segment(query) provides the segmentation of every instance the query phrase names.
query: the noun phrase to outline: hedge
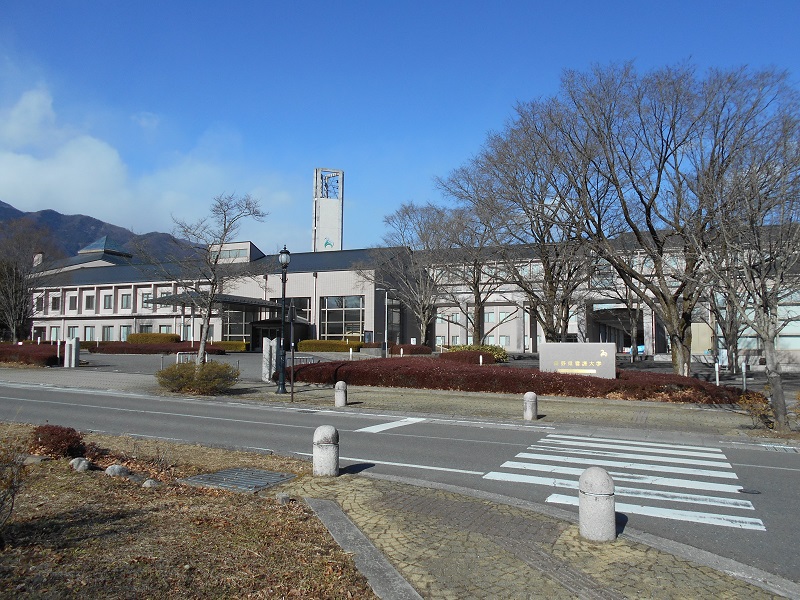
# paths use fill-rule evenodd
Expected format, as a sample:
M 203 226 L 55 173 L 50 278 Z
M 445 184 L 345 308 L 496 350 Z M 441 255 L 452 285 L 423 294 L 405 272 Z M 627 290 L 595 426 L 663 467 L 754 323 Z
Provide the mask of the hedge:
M 621 371 L 617 379 L 606 379 L 587 376 L 542 372 L 537 369 L 511 368 L 497 365 L 479 366 L 416 357 L 349 361 L 335 361 L 296 366 L 294 370 L 296 381 L 333 385 L 340 380 L 353 385 L 488 392 L 524 394 L 529 391 L 542 395 L 701 403 L 706 404 L 730 404 L 738 402 L 742 392 L 737 388 L 719 386 L 702 380 L 670 374 L 659 374 L 629 370 Z
M 449 352 L 440 353 L 439 358 L 447 361 L 478 365 L 481 364 L 481 357 L 483 365 L 493 364 L 496 362 L 494 356 L 490 353 L 474 351 L 461 350 L 463 351 Z
M 26 344 L 22 345 L 6 343 L 0 343 L 0 362 L 11 363 L 18 363 L 39 366 L 57 366 L 63 364 L 63 353 L 64 355 L 63 343 L 60 353 L 55 345 L 45 344 Z
M 197 352 L 199 347 L 199 342 L 159 343 L 161 344 L 151 343 L 137 344 L 126 342 L 100 342 L 99 345 L 95 343 L 88 348 L 89 353 L 110 354 L 175 354 L 178 352 Z M 206 354 L 221 355 L 227 354 L 225 349 L 217 345 L 206 344 Z
M 130 344 L 154 344 L 177 343 L 181 341 L 181 337 L 179 334 L 165 333 L 130 333 L 127 340 Z
M 405 356 L 412 355 L 428 355 L 432 354 L 432 350 L 430 347 L 423 345 L 402 344 L 400 345 L 391 345 L 388 352 L 393 355 L 401 355 Z
M 487 353 L 494 355 L 495 362 L 508 362 L 508 355 L 506 350 L 500 346 L 492 345 L 459 345 L 450 347 L 450 352 L 459 352 L 463 351 Z
M 354 352 L 358 352 L 363 345 L 363 342 L 355 342 L 344 340 L 303 340 L 298 343 L 297 350 L 307 352 L 348 352 L 352 349 Z

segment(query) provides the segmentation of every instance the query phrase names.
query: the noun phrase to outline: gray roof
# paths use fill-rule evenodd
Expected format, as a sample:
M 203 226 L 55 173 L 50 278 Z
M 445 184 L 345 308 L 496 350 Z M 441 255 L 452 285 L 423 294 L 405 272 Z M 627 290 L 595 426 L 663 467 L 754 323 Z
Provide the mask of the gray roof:
M 372 249 L 339 250 L 338 251 L 291 253 L 290 262 L 288 272 L 302 273 L 313 272 L 348 271 L 353 270 L 359 266 L 369 266 L 373 261 Z M 277 274 L 281 270 L 278 261 L 278 254 L 273 254 L 253 262 L 254 265 L 263 264 L 264 273 Z

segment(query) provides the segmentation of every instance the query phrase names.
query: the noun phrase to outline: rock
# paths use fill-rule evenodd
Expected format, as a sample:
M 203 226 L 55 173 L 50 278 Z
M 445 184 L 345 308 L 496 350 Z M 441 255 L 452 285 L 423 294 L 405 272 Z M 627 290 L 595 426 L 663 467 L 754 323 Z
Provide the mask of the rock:
M 275 498 L 277 503 L 280 505 L 285 505 L 289 504 L 292 500 L 292 499 L 288 494 L 284 493 L 278 493 Z
M 141 484 L 145 481 L 145 477 L 141 475 L 134 473 L 132 473 L 127 476 L 127 479 L 133 483 L 137 484 Z
M 39 464 L 50 459 L 46 456 L 32 455 L 28 455 L 23 461 L 23 465 L 27 466 L 28 465 L 32 465 Z
M 83 472 L 87 471 L 91 469 L 91 462 L 87 459 L 82 457 L 78 457 L 71 460 L 69 464 L 75 472 Z
M 157 488 L 162 486 L 163 485 L 160 481 L 152 479 L 146 479 L 142 485 L 142 487 L 147 488 Z
M 113 477 L 128 477 L 131 473 L 129 469 L 123 465 L 116 465 L 111 465 L 105 469 L 105 474 Z

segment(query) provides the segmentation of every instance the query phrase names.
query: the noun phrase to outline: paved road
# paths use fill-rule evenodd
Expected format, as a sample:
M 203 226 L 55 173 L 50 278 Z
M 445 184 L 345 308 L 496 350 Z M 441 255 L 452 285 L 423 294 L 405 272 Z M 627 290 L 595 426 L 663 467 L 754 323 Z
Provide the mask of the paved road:
M 618 511 L 628 517 L 627 526 L 700 548 L 800 582 L 800 556 L 795 551 L 800 525 L 792 508 L 800 492 L 800 453 L 778 451 L 757 441 L 690 436 L 680 433 L 553 425 L 548 426 L 403 415 L 393 412 L 383 414 L 236 401 L 197 399 L 55 388 L 0 383 L 0 420 L 56 423 L 87 430 L 136 435 L 309 456 L 314 428 L 332 424 L 340 431 L 342 464 L 348 472 L 367 471 L 464 487 L 574 510 L 575 484 L 582 469 L 600 464 L 612 473 L 618 484 Z

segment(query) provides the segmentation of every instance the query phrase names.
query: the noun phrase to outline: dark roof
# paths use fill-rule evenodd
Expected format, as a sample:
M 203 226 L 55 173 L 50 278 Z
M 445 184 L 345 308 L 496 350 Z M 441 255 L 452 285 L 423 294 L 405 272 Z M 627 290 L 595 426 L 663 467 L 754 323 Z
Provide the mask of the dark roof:
M 214 298 L 216 304 L 231 305 L 244 305 L 271 308 L 281 308 L 281 303 L 250 297 L 225 294 L 217 294 Z M 191 304 L 202 298 L 208 298 L 203 292 L 189 291 L 176 294 L 174 294 L 151 299 L 152 303 L 164 305 L 172 305 Z
M 116 255 L 131 258 L 131 254 L 125 252 L 120 246 L 108 239 L 107 235 L 88 245 L 78 251 L 78 254 L 100 253 L 112 255 Z
M 296 273 L 313 272 L 348 271 L 358 266 L 369 266 L 373 261 L 373 249 L 356 249 L 349 250 L 318 252 L 291 253 L 290 263 L 287 271 Z M 251 263 L 255 265 L 263 264 L 264 273 L 275 274 L 281 272 L 277 254 L 267 256 Z

